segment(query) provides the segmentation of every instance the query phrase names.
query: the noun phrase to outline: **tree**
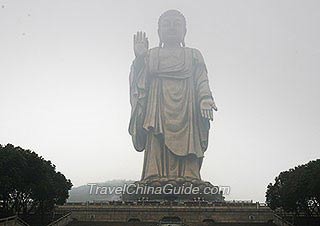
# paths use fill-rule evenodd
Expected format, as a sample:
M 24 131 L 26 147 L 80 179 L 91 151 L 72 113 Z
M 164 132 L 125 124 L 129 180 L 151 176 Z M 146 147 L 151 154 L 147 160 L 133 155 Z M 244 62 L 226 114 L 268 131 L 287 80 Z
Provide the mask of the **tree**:
M 275 179 L 274 184 L 270 183 L 267 188 L 266 197 L 266 201 L 270 208 L 274 210 L 278 208 L 282 209 L 287 212 L 299 213 L 303 213 L 310 216 L 313 215 L 320 215 L 320 159 L 312 161 L 304 165 L 298 166 L 293 169 L 289 169 L 288 171 L 281 172 Z
M 55 204 L 63 204 L 68 197 L 68 191 L 72 188 L 72 182 L 61 173 L 56 171 L 56 166 L 49 161 L 38 155 L 34 152 L 29 150 L 25 150 L 20 147 L 15 147 L 10 144 L 4 146 L 0 145 L 0 201 L 2 204 L 2 212 L 9 213 L 22 213 L 26 214 L 31 212 L 40 213 L 50 212 L 54 207 Z

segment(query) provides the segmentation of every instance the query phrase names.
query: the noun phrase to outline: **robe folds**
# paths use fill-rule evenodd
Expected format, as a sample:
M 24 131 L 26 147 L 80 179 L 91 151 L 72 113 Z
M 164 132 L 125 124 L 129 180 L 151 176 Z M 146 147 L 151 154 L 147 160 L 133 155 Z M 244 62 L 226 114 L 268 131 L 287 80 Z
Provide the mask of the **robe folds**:
M 167 50 L 158 47 L 149 50 L 145 58 L 141 59 L 135 59 L 131 67 L 130 78 L 130 100 L 132 109 L 129 130 L 134 146 L 137 151 L 145 151 L 142 179 L 153 177 L 190 177 L 200 179 L 200 170 L 203 157 L 208 145 L 209 120 L 201 117 L 200 106 L 200 101 L 205 98 L 213 98 L 209 86 L 206 67 L 202 56 L 199 50 L 185 47 L 174 51 Z

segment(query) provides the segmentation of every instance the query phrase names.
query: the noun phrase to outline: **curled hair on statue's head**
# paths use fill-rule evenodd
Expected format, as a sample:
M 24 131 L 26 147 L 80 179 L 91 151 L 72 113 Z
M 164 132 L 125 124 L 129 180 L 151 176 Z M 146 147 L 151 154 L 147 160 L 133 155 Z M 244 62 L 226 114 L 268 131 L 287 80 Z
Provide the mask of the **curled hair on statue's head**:
M 164 43 L 161 36 L 159 31 L 160 31 L 161 24 L 164 18 L 166 18 L 168 16 L 177 16 L 181 18 L 183 23 L 184 30 L 185 30 L 183 39 L 181 41 L 181 46 L 185 47 L 185 43 L 184 39 L 186 32 L 186 20 L 184 16 L 180 11 L 173 9 L 169 10 L 168 10 L 161 14 L 158 20 L 158 28 L 159 38 L 160 40 L 159 47 L 162 47 Z
M 173 9 L 169 10 L 168 10 L 161 14 L 158 20 L 158 27 L 160 27 L 161 22 L 163 19 L 164 18 L 167 16 L 177 16 L 181 18 L 184 24 L 184 27 L 186 27 L 186 20 L 184 16 L 180 11 Z

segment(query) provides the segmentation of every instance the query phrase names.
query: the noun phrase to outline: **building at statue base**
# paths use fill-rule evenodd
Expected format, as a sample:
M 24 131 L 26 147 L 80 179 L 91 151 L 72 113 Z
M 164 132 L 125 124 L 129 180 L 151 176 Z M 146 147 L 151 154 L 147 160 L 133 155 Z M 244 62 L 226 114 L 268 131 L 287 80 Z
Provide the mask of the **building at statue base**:
M 148 201 L 142 202 L 120 202 L 98 203 L 70 203 L 63 206 L 58 206 L 56 212 L 60 214 L 67 213 L 71 213 L 71 218 L 74 220 L 72 225 L 85 225 L 86 221 L 90 225 L 148 225 L 178 225 L 196 226 L 203 225 L 275 225 L 276 217 L 271 209 L 258 203 L 216 203 L 196 201 L 192 202 L 169 202 L 171 201 L 161 202 Z

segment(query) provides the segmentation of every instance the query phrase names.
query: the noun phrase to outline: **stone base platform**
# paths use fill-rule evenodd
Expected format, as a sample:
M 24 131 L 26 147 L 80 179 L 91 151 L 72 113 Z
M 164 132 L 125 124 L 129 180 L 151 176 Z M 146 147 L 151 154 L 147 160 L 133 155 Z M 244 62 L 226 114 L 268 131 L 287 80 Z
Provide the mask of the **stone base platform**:
M 71 212 L 72 218 L 80 222 L 135 222 L 156 223 L 165 220 L 180 221 L 184 224 L 191 226 L 206 223 L 209 225 L 212 223 L 263 223 L 272 222 L 274 215 L 272 211 L 267 207 L 261 206 L 257 203 L 244 203 L 240 204 L 236 203 L 221 203 L 199 202 L 182 202 L 178 203 L 166 202 L 132 202 L 113 202 L 111 203 L 102 203 L 92 204 L 86 203 L 68 204 L 56 207 L 56 212 L 61 214 L 64 213 Z

